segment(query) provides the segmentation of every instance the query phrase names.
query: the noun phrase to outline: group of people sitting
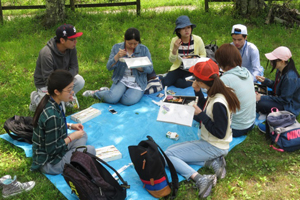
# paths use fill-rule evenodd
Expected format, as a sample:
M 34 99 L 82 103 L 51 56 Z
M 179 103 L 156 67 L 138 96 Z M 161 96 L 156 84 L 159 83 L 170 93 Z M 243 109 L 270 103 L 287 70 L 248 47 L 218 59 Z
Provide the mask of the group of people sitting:
M 197 25 L 191 23 L 187 16 L 177 17 L 175 31 L 176 35 L 171 41 L 169 59 L 172 65 L 168 73 L 159 77 L 163 86 L 173 86 L 183 88 L 192 86 L 199 100 L 195 107 L 194 119 L 201 123 L 201 136 L 199 140 L 180 143 L 171 146 L 166 150 L 166 154 L 172 162 L 177 172 L 186 178 L 194 180 L 199 190 L 199 196 L 203 198 L 209 195 L 212 187 L 216 185 L 217 180 L 226 177 L 226 162 L 224 157 L 227 155 L 232 137 L 238 137 L 246 134 L 253 129 L 256 116 L 256 113 L 268 114 L 273 106 L 281 110 L 287 110 L 298 116 L 300 109 L 300 82 L 299 75 L 295 67 L 290 50 L 286 47 L 282 46 L 265 55 L 272 67 L 272 71 L 276 70 L 276 77 L 275 82 L 263 77 L 264 68 L 260 65 L 259 51 L 255 45 L 247 41 L 248 34 L 246 26 L 239 24 L 233 26 L 231 33 L 233 43 L 221 45 L 215 54 L 216 63 L 210 59 L 196 64 L 188 70 L 183 69 L 180 56 L 197 55 L 201 57 L 206 57 L 206 51 L 202 38 L 191 33 Z M 78 74 L 78 65 L 76 48 L 77 38 L 81 36 L 81 32 L 77 33 L 74 26 L 66 24 L 59 27 L 56 32 L 56 37 L 52 38 L 40 52 L 37 62 L 34 76 L 34 80 L 37 90 L 31 93 L 31 102 L 30 109 L 34 111 L 33 157 L 32 170 L 40 170 L 45 173 L 54 174 L 62 173 L 64 164 L 70 162 L 70 157 L 75 148 L 86 144 L 87 137 L 82 124 L 71 124 L 66 122 L 65 109 L 63 105 L 73 99 L 76 93 L 84 87 L 84 78 Z M 86 90 L 82 96 L 97 98 L 104 102 L 115 104 L 120 103 L 128 106 L 139 102 L 143 95 L 149 79 L 157 77 L 152 65 L 129 69 L 122 58 L 139 57 L 147 56 L 152 63 L 150 51 L 145 45 L 141 44 L 140 33 L 136 28 L 129 28 L 124 34 L 124 41 L 113 46 L 106 66 L 109 71 L 113 71 L 112 79 L 113 83 L 110 88 L 102 87 L 96 90 Z M 255 92 L 254 85 L 255 81 L 267 86 L 273 91 L 273 96 L 263 95 Z M 196 164 L 214 169 L 214 175 L 202 175 L 190 167 L 189 164 Z M 88 152 L 95 154 L 95 147 L 88 146 Z M 196 79 L 192 82 L 185 79 L 192 75 Z M 207 94 L 205 99 L 201 90 L 206 88 Z M 67 128 L 77 130 L 68 135 Z M 264 124 L 260 124 L 259 127 L 263 132 Z M 220 69 L 223 73 L 220 76 Z

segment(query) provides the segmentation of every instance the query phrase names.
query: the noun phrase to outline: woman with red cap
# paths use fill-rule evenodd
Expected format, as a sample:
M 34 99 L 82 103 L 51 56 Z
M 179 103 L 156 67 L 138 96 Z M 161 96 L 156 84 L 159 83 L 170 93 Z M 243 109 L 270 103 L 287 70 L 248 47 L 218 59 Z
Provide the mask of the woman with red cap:
M 230 119 L 232 112 L 235 112 L 241 107 L 237 97 L 231 88 L 225 86 L 219 77 L 219 68 L 215 62 L 210 59 L 204 62 L 199 62 L 189 70 L 196 76 L 192 86 L 196 92 L 200 92 L 199 99 L 204 106 L 203 111 L 198 105 L 194 104 L 195 113 L 201 120 L 201 136 L 200 140 L 190 141 L 173 145 L 166 150 L 166 154 L 173 164 L 177 172 L 179 173 L 187 179 L 192 179 L 194 180 L 199 191 L 198 195 L 202 198 L 206 197 L 210 194 L 212 186 L 215 186 L 217 178 L 221 179 L 225 177 L 226 173 L 226 163 L 224 157 L 228 152 L 229 148 L 229 144 L 232 140 L 232 131 L 230 127 L 231 121 Z M 190 166 L 190 164 L 205 166 L 214 170 L 215 175 L 201 175 Z M 200 88 L 207 89 L 207 101 L 203 96 Z
M 262 85 L 269 86 L 267 87 L 272 88 L 275 95 L 272 96 L 262 95 L 258 93 L 256 95 L 256 102 L 257 100 L 256 108 L 256 112 L 260 112 L 263 114 L 268 114 L 271 112 L 271 108 L 275 107 L 280 110 L 285 110 L 291 112 L 297 116 L 300 112 L 300 84 L 299 73 L 298 73 L 293 60 L 291 51 L 285 46 L 280 46 L 270 53 L 265 54 L 266 58 L 270 61 L 272 68 L 271 73 L 276 69 L 276 75 L 275 81 L 266 78 L 261 76 L 256 76 L 256 79 L 262 83 Z M 263 132 L 265 132 L 265 124 L 260 123 L 257 127 Z

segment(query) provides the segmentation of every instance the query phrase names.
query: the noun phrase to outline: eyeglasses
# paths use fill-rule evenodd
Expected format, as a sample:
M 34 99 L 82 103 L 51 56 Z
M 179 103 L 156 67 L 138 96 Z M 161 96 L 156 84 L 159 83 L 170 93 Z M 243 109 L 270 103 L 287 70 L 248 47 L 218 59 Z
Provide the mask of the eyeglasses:
M 63 90 L 63 92 L 66 92 L 72 94 L 73 90 L 73 88 L 72 88 L 68 90 Z

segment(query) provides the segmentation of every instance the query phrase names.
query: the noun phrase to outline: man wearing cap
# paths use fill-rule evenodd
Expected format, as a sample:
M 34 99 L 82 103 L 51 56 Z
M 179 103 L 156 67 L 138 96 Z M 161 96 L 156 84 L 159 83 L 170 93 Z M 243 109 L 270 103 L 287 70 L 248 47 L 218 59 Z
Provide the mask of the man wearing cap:
M 240 52 L 242 57 L 242 66 L 248 69 L 252 75 L 254 80 L 252 81 L 257 82 L 256 78 L 254 77 L 258 76 L 262 76 L 263 74 L 264 69 L 263 68 L 260 64 L 260 60 L 259 51 L 257 47 L 254 44 L 247 41 L 247 35 L 248 35 L 247 31 L 247 27 L 241 24 L 237 24 L 232 27 L 231 35 L 233 40 L 232 44 L 236 46 Z
M 74 95 L 83 88 L 85 82 L 82 76 L 78 75 L 78 67 L 77 52 L 76 48 L 77 38 L 84 34 L 81 32 L 76 32 L 75 26 L 68 24 L 64 24 L 57 28 L 56 32 L 56 36 L 50 39 L 45 47 L 43 47 L 39 54 L 36 64 L 36 67 L 34 75 L 34 81 L 37 91 L 33 91 L 31 94 L 31 99 L 30 110 L 34 111 L 42 98 L 47 92 L 47 80 L 52 71 L 54 71 L 57 69 L 63 69 L 69 71 L 74 77 Z

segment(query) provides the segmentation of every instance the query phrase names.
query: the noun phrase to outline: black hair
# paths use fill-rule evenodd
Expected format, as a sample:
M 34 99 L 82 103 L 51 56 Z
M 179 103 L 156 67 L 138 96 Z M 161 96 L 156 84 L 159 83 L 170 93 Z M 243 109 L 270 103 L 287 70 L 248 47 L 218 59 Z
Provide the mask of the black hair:
M 300 77 L 300 76 L 295 66 L 294 62 L 292 58 L 290 58 L 289 61 L 285 61 L 286 65 L 287 63 L 286 68 L 285 66 L 282 72 L 282 76 L 283 75 L 289 71 L 289 70 L 293 70 L 297 75 L 299 79 Z M 282 61 L 279 59 L 275 59 L 277 60 L 272 60 L 270 61 L 268 60 L 266 68 L 268 67 L 269 62 L 271 63 L 272 61 L 272 68 L 271 73 L 275 70 L 277 62 L 278 61 Z
M 33 126 L 36 127 L 39 119 L 39 117 L 48 101 L 50 98 L 50 96 L 55 96 L 55 94 L 54 90 L 58 90 L 60 92 L 71 83 L 74 79 L 74 78 L 71 73 L 65 70 L 58 69 L 51 73 L 48 79 L 47 85 L 48 89 L 48 94 L 47 94 L 43 97 L 36 110 L 33 119 Z
M 179 39 L 180 38 L 181 38 L 180 30 L 183 28 L 179 28 L 175 30 L 175 32 Z M 192 35 L 193 27 L 193 26 L 191 26 L 191 33 Z
M 125 40 L 130 40 L 134 39 L 140 43 L 141 43 L 140 37 L 140 33 L 138 29 L 134 28 L 131 28 L 127 29 L 124 36 Z
M 62 37 L 58 38 L 60 37 L 55 36 L 57 37 L 54 38 L 56 43 L 61 43 L 60 40 L 60 38 L 62 38 L 66 41 L 68 38 L 66 36 Z

